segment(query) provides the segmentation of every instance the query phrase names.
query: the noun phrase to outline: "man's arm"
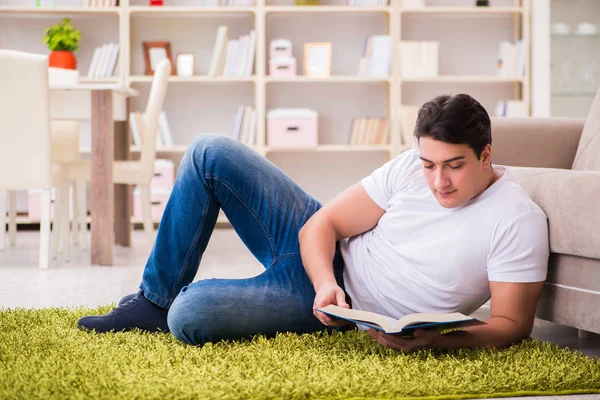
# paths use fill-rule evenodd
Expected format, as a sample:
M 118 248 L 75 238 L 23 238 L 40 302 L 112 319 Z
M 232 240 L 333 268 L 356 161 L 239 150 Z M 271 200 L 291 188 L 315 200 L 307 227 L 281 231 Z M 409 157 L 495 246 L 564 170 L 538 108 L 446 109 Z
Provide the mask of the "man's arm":
M 377 331 L 370 332 L 371 336 L 380 343 L 388 347 L 404 350 L 416 349 L 425 347 L 436 348 L 489 347 L 499 348 L 529 337 L 532 330 L 537 304 L 540 297 L 544 282 L 522 283 L 490 282 L 491 300 L 491 311 L 490 318 L 486 320 L 486 324 L 468 327 L 463 330 L 441 335 L 435 331 L 416 331 L 414 339 L 404 339 L 390 335 L 382 335 Z
M 354 236 L 373 228 L 385 212 L 370 197 L 360 182 L 348 188 L 337 196 L 318 211 L 308 220 L 299 232 L 300 251 L 304 267 L 315 289 L 316 294 L 314 308 L 319 308 L 331 304 L 347 306 L 344 300 L 345 294 L 335 281 L 332 266 L 332 261 L 334 257 L 336 241 Z M 338 325 L 342 322 L 337 322 L 321 312 L 314 311 L 315 315 L 326 325 Z

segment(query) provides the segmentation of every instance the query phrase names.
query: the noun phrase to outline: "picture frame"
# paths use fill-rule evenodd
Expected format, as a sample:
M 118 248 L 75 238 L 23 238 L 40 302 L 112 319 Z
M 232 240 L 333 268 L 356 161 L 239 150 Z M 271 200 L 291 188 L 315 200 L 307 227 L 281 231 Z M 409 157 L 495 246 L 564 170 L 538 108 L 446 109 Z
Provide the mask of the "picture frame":
M 166 41 L 142 41 L 144 60 L 144 71 L 145 75 L 153 75 L 157 65 L 163 58 L 168 58 L 171 63 L 171 74 L 174 74 L 174 65 L 172 55 L 170 42 Z
M 318 77 L 329 77 L 331 74 L 331 67 L 332 45 L 330 42 L 310 42 L 304 44 L 304 58 L 303 67 L 305 76 Z
M 190 77 L 194 75 L 195 65 L 195 57 L 194 53 L 181 52 L 176 55 L 176 75 L 184 77 Z

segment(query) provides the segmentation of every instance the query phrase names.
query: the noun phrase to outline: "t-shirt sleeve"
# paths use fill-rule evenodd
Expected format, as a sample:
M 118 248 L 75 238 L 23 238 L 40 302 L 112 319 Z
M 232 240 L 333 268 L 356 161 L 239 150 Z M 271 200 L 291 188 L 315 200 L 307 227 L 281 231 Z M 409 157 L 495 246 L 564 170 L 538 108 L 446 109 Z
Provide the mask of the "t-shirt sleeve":
M 404 152 L 398 156 L 379 167 L 370 174 L 361 180 L 362 185 L 367 193 L 378 206 L 385 210 L 389 207 L 389 201 L 395 192 L 405 185 L 409 179 L 412 172 L 419 166 L 418 162 L 419 158 L 416 150 L 412 149 Z
M 516 217 L 504 226 L 499 227 L 493 238 L 487 268 L 489 281 L 508 282 L 538 282 L 546 280 L 549 254 L 549 243 L 547 217 L 542 211 L 535 210 L 524 213 Z

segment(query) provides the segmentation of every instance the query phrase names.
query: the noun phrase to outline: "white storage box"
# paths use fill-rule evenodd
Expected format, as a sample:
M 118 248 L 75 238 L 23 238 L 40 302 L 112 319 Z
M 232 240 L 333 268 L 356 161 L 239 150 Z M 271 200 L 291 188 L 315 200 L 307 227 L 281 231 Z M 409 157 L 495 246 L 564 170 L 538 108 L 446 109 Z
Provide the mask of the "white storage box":
M 292 57 L 292 45 L 290 40 L 284 39 L 275 39 L 270 42 L 270 48 L 269 59 L 273 59 L 285 57 Z
M 318 113 L 314 110 L 306 108 L 279 108 L 267 112 L 267 144 L 269 148 L 297 148 L 316 147 L 318 144 Z

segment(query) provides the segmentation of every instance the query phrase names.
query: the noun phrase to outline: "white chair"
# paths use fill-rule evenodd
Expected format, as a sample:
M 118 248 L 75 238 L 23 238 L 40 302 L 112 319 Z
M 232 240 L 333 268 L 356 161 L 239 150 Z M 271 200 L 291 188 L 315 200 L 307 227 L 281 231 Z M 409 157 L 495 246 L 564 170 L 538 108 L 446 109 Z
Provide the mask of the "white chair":
M 144 227 L 151 244 L 154 239 L 154 227 L 151 212 L 150 183 L 154 174 L 154 162 L 156 158 L 156 139 L 159 118 L 163 105 L 168 83 L 168 78 L 171 72 L 171 62 L 166 59 L 159 62 L 155 71 L 143 120 L 143 126 L 140 133 L 143 141 L 139 161 L 115 161 L 113 165 L 113 181 L 117 184 L 139 185 L 143 211 Z M 66 167 L 68 180 L 75 182 L 78 214 L 78 231 L 85 235 L 86 232 L 86 182 L 90 180 L 91 172 L 90 163 L 86 161 L 75 161 L 62 164 Z M 81 237 L 82 246 L 85 246 L 86 236 Z
M 6 214 L 6 192 L 10 192 L 10 245 L 15 245 L 16 240 L 15 199 L 13 191 L 19 190 L 42 189 L 42 205 L 40 227 L 40 242 L 39 267 L 45 269 L 49 263 L 51 188 L 57 188 L 57 211 L 66 211 L 65 201 L 68 197 L 68 183 L 65 169 L 59 164 L 52 162 L 50 133 L 48 67 L 48 57 L 44 55 L 26 53 L 12 50 L 0 50 L 0 153 L 0 251 L 4 250 Z

